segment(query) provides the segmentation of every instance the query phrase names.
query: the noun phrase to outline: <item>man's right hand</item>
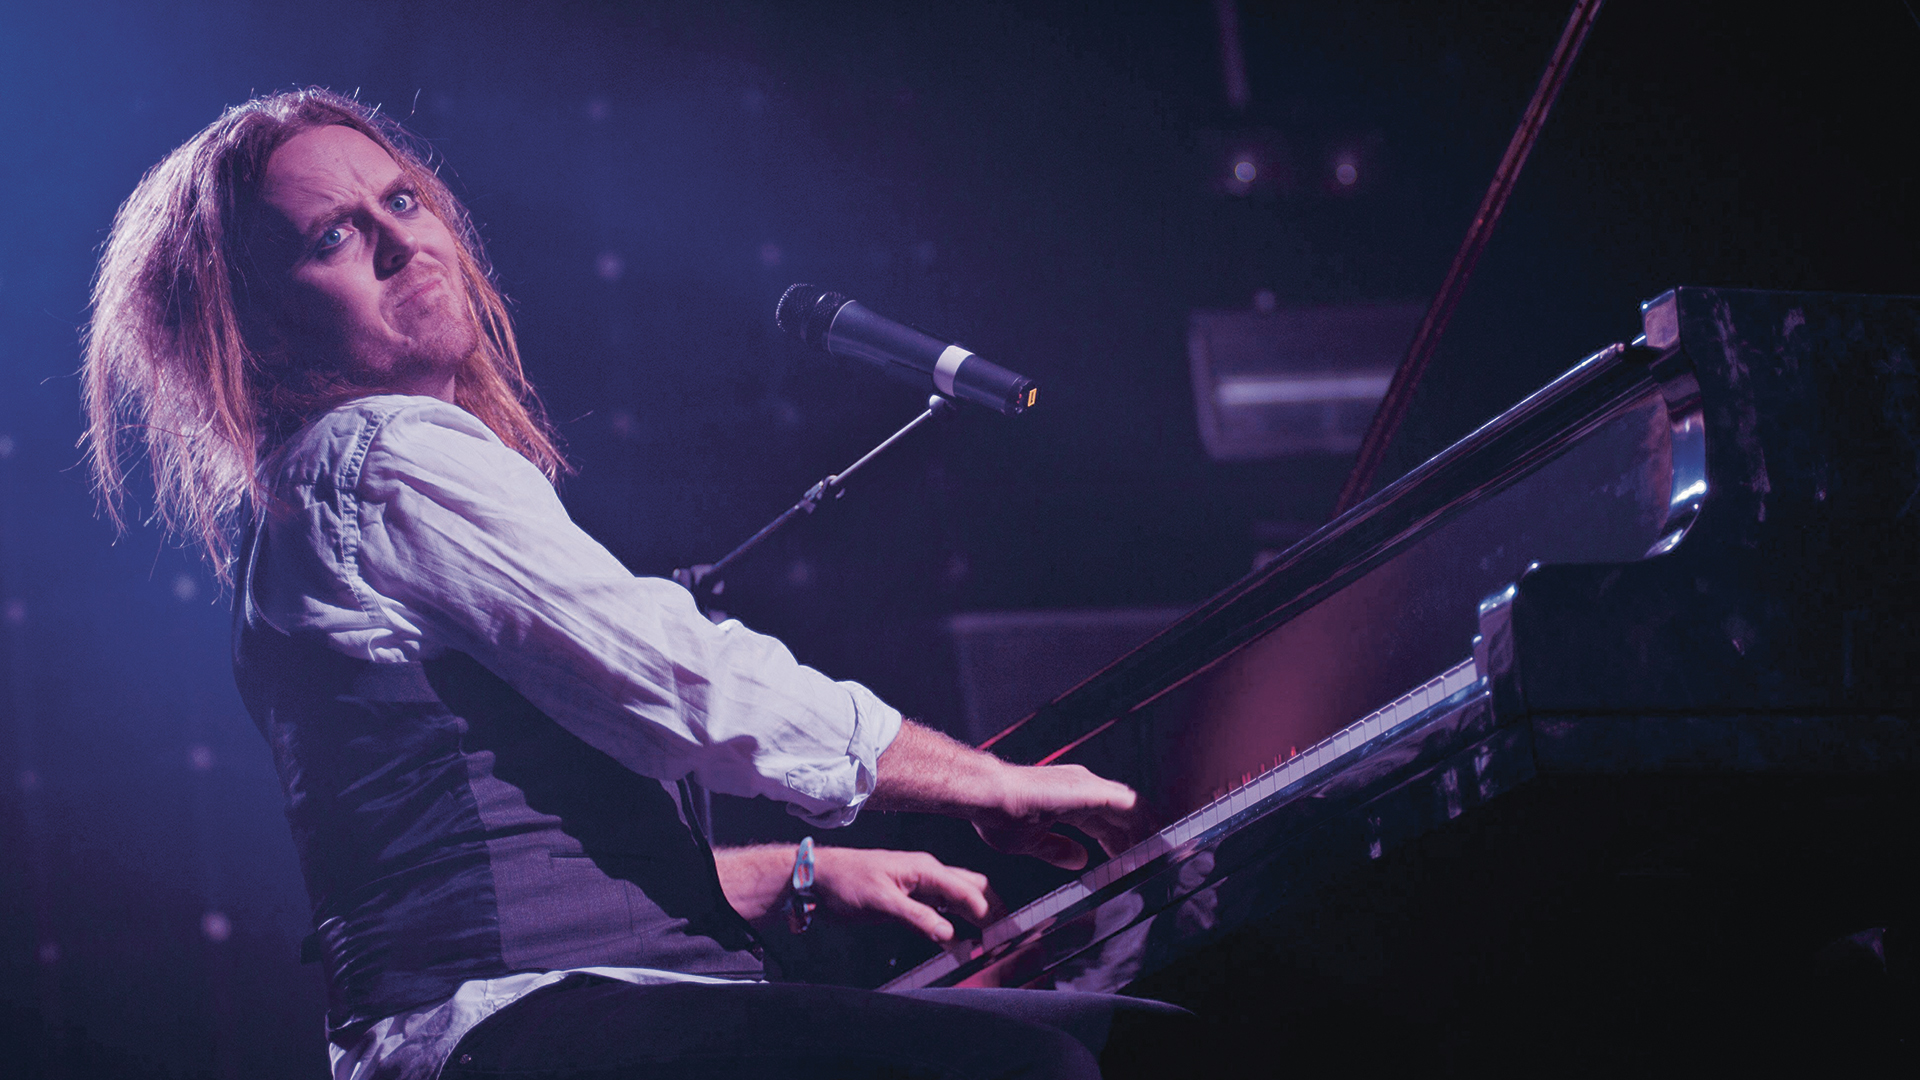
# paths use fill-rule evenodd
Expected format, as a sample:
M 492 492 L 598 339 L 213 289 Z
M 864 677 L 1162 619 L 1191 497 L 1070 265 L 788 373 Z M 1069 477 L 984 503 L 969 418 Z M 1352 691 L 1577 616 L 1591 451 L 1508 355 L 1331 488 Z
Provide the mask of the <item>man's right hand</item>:
M 1062 823 L 1082 830 L 1111 855 L 1126 849 L 1151 831 L 1139 809 L 1137 795 L 1125 785 L 1102 778 L 1079 765 L 1015 766 L 909 720 L 878 761 L 878 784 L 869 804 L 872 809 L 925 811 L 961 817 L 971 821 L 986 842 L 1002 851 L 1035 856 L 1065 869 L 1085 867 L 1088 855 L 1079 843 L 1052 830 Z
M 1004 766 L 1004 791 L 998 805 L 979 809 L 968 815 L 982 838 L 992 847 L 1009 853 L 1031 855 L 1065 869 L 1078 870 L 1087 864 L 1088 854 L 1079 842 L 1052 830 L 1058 824 L 1072 825 L 1096 841 L 1108 855 L 1118 854 L 1143 838 L 1146 830 L 1135 792 L 1125 785 L 1100 777 L 1080 765 Z

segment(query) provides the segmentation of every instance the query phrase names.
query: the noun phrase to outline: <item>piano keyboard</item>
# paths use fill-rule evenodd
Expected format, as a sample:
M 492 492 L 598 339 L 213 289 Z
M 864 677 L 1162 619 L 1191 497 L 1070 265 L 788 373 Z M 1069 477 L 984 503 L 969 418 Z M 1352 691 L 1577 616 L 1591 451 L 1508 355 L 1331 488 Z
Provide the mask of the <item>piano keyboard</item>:
M 1067 912 L 1091 902 L 1116 883 L 1164 857 L 1178 857 L 1231 832 L 1252 817 L 1262 814 L 1324 769 L 1430 710 L 1480 681 L 1471 658 L 1456 665 L 1299 754 L 1287 758 L 1117 856 L 985 928 L 980 942 L 960 942 L 883 986 L 883 990 L 931 986 L 958 967 L 1047 926 Z

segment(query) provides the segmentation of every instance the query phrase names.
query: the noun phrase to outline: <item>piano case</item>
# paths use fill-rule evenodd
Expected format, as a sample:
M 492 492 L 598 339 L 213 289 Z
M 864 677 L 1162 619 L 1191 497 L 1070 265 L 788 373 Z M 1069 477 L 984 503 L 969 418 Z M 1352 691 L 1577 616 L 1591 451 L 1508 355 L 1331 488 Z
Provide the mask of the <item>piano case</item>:
M 1188 1005 L 1201 1015 L 1202 1046 L 1118 1044 L 1120 1071 L 1144 1076 L 1221 1055 L 1299 1067 L 1671 1069 L 1912 1053 L 1883 1021 L 1914 1004 L 1900 928 L 1911 925 L 1920 657 L 1920 371 L 1920 300 L 1682 288 L 1642 305 L 1643 336 L 1600 351 L 988 744 L 1013 761 L 1075 761 L 1134 784 L 1164 829 L 888 984 L 1032 986 L 1138 993 Z

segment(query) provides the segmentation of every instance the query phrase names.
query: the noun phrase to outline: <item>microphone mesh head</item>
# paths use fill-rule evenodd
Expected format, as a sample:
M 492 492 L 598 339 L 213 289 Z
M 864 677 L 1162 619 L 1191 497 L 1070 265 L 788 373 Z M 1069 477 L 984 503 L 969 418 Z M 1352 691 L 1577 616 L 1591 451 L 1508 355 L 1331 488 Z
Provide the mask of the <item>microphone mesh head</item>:
M 826 334 L 840 308 L 848 302 L 848 298 L 839 293 L 823 290 L 812 284 L 794 284 L 785 291 L 776 306 L 775 321 L 780 330 L 817 348 L 824 348 Z

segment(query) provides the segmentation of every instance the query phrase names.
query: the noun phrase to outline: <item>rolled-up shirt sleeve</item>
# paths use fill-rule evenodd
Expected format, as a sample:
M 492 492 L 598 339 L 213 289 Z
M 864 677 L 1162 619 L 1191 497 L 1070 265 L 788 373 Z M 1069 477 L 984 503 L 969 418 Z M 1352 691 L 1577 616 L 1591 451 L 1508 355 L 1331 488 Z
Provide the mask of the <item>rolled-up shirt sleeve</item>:
M 549 481 L 464 409 L 423 398 L 406 405 L 377 420 L 351 484 L 352 521 L 342 530 L 340 553 L 359 606 L 392 632 L 399 647 L 416 638 L 424 656 L 448 647 L 470 654 L 578 737 L 634 771 L 666 780 L 692 774 L 713 791 L 785 801 L 795 813 L 823 827 L 848 823 L 874 787 L 877 758 L 899 731 L 901 715 L 858 683 L 833 680 L 799 663 L 782 643 L 730 620 L 716 626 L 701 614 L 684 588 L 662 579 L 637 577 L 571 521 Z

